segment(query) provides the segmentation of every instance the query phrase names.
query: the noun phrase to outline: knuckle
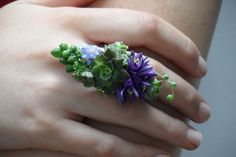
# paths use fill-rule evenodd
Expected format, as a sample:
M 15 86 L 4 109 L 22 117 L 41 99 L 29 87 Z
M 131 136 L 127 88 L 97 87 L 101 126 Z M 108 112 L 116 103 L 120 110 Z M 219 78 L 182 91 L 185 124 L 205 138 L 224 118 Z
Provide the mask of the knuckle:
M 117 147 L 117 139 L 115 137 L 109 136 L 111 137 L 107 137 L 100 141 L 99 142 L 96 147 L 95 150 L 96 156 L 99 157 L 110 157 L 115 155 Z
M 33 80 L 33 79 L 30 81 L 28 81 L 29 86 L 31 86 L 34 90 L 36 93 L 43 92 L 59 92 L 63 90 L 63 85 L 60 81 L 58 77 L 52 74 L 53 75 L 50 74 L 46 75 L 42 76 L 44 77 L 39 77 Z
M 178 140 L 182 140 L 183 136 L 182 135 L 183 130 L 184 132 L 182 125 L 183 124 L 181 124 L 176 120 L 170 120 L 169 118 L 167 125 L 166 133 L 168 137 L 168 138 L 173 140 L 174 139 Z
M 194 104 L 192 105 L 197 104 L 198 97 L 199 97 L 197 92 L 192 90 L 193 91 L 189 90 L 186 92 L 185 100 L 186 104 L 190 105 Z
M 31 142 L 29 143 L 33 143 L 36 144 L 31 147 L 36 147 L 44 142 L 45 141 L 41 141 L 46 138 L 39 138 L 42 137 L 48 137 L 55 134 L 55 133 L 59 132 L 59 128 L 56 124 L 56 120 L 46 112 L 42 110 L 33 108 L 31 107 L 25 107 L 23 113 L 26 119 L 23 124 L 24 125 L 25 133 L 31 137 L 29 138 Z
M 158 17 L 149 13 L 143 13 L 139 16 L 138 21 L 140 26 L 140 30 L 142 30 L 139 32 L 143 32 L 143 35 L 151 35 L 149 34 L 153 35 L 153 33 L 156 33 L 157 31 L 157 29 Z

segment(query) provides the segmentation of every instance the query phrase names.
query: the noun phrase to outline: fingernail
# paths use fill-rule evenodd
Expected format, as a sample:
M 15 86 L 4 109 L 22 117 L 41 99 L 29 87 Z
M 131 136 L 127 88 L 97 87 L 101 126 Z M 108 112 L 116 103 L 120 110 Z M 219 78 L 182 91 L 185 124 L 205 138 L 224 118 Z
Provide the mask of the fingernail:
M 199 111 L 199 115 L 201 122 L 204 122 L 208 120 L 210 116 L 210 107 L 206 104 L 202 102 L 201 104 L 200 102 Z
M 207 66 L 205 61 L 200 55 L 198 59 L 198 64 L 200 68 L 199 67 L 199 72 L 201 76 L 204 76 L 206 74 L 207 70 Z
M 201 133 L 191 129 L 189 129 L 187 133 L 187 137 L 190 143 L 195 146 L 197 147 L 201 144 L 202 140 L 202 134 Z

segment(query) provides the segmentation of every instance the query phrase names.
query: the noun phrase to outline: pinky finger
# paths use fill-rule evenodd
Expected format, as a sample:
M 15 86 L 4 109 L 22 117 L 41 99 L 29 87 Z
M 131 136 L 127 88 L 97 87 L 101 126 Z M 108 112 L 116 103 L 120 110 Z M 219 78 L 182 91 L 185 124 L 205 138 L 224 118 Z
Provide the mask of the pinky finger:
M 61 151 L 74 154 L 79 155 L 86 157 L 129 157 L 133 156 L 138 157 L 157 157 L 161 152 L 154 148 L 147 146 L 135 144 L 126 141 L 116 136 L 100 131 L 83 124 L 70 120 L 65 120 L 58 123 L 59 131 L 53 136 L 54 138 L 46 141 L 52 141 L 44 144 L 50 147 L 55 151 Z

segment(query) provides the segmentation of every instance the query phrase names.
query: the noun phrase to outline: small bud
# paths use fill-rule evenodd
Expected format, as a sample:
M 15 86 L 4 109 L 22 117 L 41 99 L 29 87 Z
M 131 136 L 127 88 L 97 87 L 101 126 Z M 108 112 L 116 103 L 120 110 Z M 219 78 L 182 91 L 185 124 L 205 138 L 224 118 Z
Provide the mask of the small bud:
M 64 50 L 62 53 L 62 57 L 64 58 L 68 58 L 70 55 L 70 51 L 68 50 Z
M 76 57 L 73 53 L 72 55 L 70 55 L 67 61 L 72 64 L 76 61 Z
M 168 74 L 164 74 L 166 75 L 162 75 L 164 76 L 162 77 L 164 80 L 168 80 L 169 79 L 169 75 Z
M 172 81 L 171 80 L 170 84 L 172 88 L 176 87 L 177 86 L 176 82 Z
M 65 43 L 61 43 L 59 46 L 62 52 L 63 51 L 68 49 L 68 45 Z
M 174 95 L 170 94 L 168 95 L 167 95 L 166 99 L 170 104 L 174 99 Z
M 75 53 L 77 50 L 77 46 L 73 45 L 71 45 L 70 48 L 69 48 L 72 53 Z
M 152 85 L 160 87 L 162 83 L 163 82 L 156 79 L 152 82 Z
M 62 54 L 61 50 L 59 49 L 61 48 L 56 48 L 51 51 L 51 55 L 57 58 L 60 58 Z
M 67 64 L 67 60 L 63 58 L 60 58 L 59 62 L 65 65 Z
M 67 65 L 66 66 L 66 72 L 68 72 L 69 73 L 74 71 L 74 69 L 73 65 L 69 64 Z

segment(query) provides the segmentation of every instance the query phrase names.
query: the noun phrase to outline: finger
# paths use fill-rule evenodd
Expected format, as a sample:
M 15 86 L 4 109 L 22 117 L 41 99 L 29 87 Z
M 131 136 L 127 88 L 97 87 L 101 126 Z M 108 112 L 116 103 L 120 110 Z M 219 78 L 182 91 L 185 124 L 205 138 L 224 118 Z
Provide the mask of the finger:
M 170 88 L 167 83 L 163 85 L 163 89 L 161 93 L 159 98 L 166 104 L 170 104 L 170 105 L 176 108 L 181 112 L 194 121 L 199 123 L 204 122 L 209 118 L 210 114 L 210 109 L 203 98 L 202 98 L 198 92 L 192 85 L 172 71 L 157 61 L 153 59 L 150 59 L 150 64 L 154 67 L 155 71 L 160 72 L 158 73 L 163 74 L 167 73 L 169 75 L 170 79 L 171 80 L 175 81 L 177 83 L 177 87 L 174 89 L 175 99 L 170 103 L 166 101 L 166 97 L 170 91 L 169 92 Z
M 131 128 L 121 126 L 108 124 L 96 121 L 97 120 L 88 119 L 84 122 L 88 125 L 103 131 L 120 137 L 127 140 L 132 142 L 137 143 L 154 146 L 155 147 L 167 153 L 165 154 L 170 154 L 174 152 L 176 147 L 174 147 L 174 146 L 162 141 L 163 140 L 158 140 L 147 136 L 133 129 L 129 129 Z
M 40 5 L 52 7 L 61 7 L 66 6 L 81 7 L 86 6 L 93 2 L 95 0 L 22 0 L 18 2 L 23 3 L 27 3 Z
M 144 46 L 165 57 L 173 62 L 186 72 L 191 75 L 197 77 L 203 76 L 206 72 L 206 67 L 204 59 L 201 56 L 199 51 L 193 42 L 185 35 L 178 30 L 173 26 L 162 19 L 154 15 L 142 12 L 123 9 L 85 9 L 75 10 L 74 11 L 70 10 L 71 16 L 69 19 L 70 25 L 74 25 L 77 30 L 83 32 L 88 39 L 98 43 L 104 42 L 109 43 L 119 40 L 123 41 L 128 44 L 132 46 Z
M 125 126 L 139 131 L 145 134 L 154 138 L 163 140 L 173 145 L 188 149 L 194 149 L 200 145 L 202 139 L 201 134 L 187 126 L 186 124 L 178 119 L 172 117 L 157 109 L 152 106 L 140 101 L 135 102 L 135 104 L 131 104 L 127 102 L 124 107 L 120 106 L 116 98 L 112 96 L 105 96 L 98 93 L 94 89 L 90 88 L 86 88 L 76 82 L 71 81 L 69 84 L 63 83 L 67 92 L 63 92 L 58 99 L 58 101 L 63 106 L 71 113 L 77 114 L 111 124 L 115 124 Z
M 0 151 L 0 156 L 5 157 L 80 157 L 82 156 L 78 156 L 66 153 L 61 152 L 57 152 L 45 150 L 29 149 L 25 149 L 27 150 L 16 150 L 4 151 Z
M 154 157 L 160 153 L 159 150 L 147 146 L 135 144 L 128 142 L 118 137 L 92 128 L 86 125 L 70 120 L 64 120 L 57 123 L 58 131 L 54 134 L 49 136 L 48 140 L 40 141 L 42 145 L 46 145 L 47 149 L 50 148 L 55 151 L 61 151 L 83 156 L 86 157 L 129 157 L 133 156 L 138 157 L 145 157 L 147 156 Z

